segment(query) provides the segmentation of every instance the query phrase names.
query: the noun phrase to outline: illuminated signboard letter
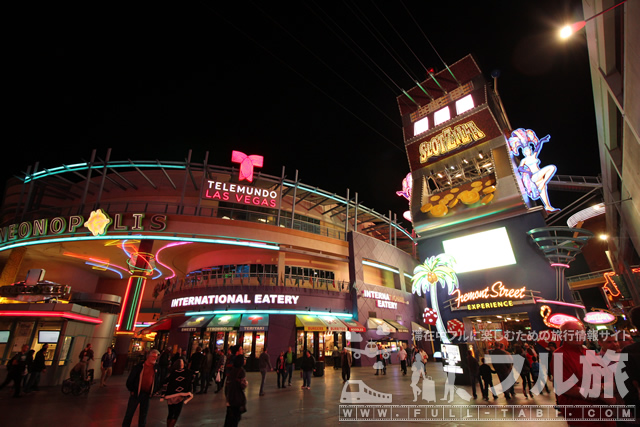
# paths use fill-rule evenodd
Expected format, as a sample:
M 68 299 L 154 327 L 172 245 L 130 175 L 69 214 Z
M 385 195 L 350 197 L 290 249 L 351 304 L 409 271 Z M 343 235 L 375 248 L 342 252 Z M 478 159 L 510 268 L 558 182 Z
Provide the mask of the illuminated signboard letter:
M 486 135 L 477 126 L 473 121 L 470 121 L 453 127 L 447 127 L 428 141 L 422 142 L 419 147 L 420 163 L 426 163 L 430 158 L 439 156 L 454 150 L 463 145 L 483 139 Z
M 246 180 L 252 183 L 253 179 L 253 172 L 254 167 L 263 167 L 263 156 L 255 155 L 247 155 L 241 152 L 237 151 L 232 151 L 232 162 L 236 163 L 240 163 L 240 169 L 239 180 Z

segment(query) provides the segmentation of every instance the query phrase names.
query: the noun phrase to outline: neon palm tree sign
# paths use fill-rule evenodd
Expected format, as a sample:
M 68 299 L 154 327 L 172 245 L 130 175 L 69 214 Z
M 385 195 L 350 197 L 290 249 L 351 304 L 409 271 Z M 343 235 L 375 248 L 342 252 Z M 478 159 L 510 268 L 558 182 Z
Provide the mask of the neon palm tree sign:
M 437 295 L 437 284 L 439 283 L 443 289 L 446 286 L 449 296 L 459 287 L 458 279 L 453 267 L 456 261 L 452 256 L 445 254 L 441 254 L 426 259 L 424 263 L 416 267 L 412 279 L 412 292 L 420 297 L 423 291 L 425 294 L 429 291 L 431 298 L 431 306 L 437 312 L 436 328 L 440 336 L 443 343 L 447 344 L 451 343 L 444 325 L 439 310 Z

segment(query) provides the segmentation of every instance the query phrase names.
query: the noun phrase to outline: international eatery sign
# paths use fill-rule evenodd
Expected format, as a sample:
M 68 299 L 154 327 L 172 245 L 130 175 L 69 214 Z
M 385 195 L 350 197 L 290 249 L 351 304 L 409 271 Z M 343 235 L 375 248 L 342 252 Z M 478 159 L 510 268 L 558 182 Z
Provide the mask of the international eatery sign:
M 225 182 L 214 180 L 208 180 L 203 189 L 202 198 L 208 200 L 221 201 L 252 206 L 262 206 L 270 208 L 277 208 L 280 200 L 280 190 L 272 190 L 264 188 L 259 188 L 253 185 L 254 172 L 254 168 L 263 166 L 263 157 L 256 155 L 247 155 L 238 151 L 232 151 L 232 162 L 240 164 L 239 172 L 238 183 Z M 243 184 L 242 181 L 247 181 L 247 184 Z
M 256 294 L 252 295 L 246 294 L 217 294 L 215 295 L 207 295 L 176 298 L 171 300 L 171 307 L 180 307 L 225 304 L 270 304 L 297 305 L 299 296 L 294 295 L 274 294 Z

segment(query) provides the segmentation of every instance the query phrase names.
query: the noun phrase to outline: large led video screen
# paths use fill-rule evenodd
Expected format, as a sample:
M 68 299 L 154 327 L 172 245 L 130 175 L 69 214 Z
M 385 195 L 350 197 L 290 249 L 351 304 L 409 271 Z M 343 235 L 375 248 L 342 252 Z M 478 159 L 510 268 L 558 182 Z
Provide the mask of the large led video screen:
M 483 270 L 497 267 L 517 264 L 508 235 L 505 227 L 494 229 L 457 238 L 443 241 L 444 253 L 452 256 L 456 261 L 455 270 L 458 274 L 467 272 Z

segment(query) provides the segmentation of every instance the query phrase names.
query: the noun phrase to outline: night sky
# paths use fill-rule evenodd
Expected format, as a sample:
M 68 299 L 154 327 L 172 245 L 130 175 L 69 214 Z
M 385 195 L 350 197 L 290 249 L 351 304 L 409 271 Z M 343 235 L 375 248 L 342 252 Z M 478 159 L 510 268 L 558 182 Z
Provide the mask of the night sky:
M 112 147 L 112 160 L 184 160 L 191 147 L 194 161 L 202 162 L 208 150 L 210 164 L 230 166 L 231 149 L 265 156 L 263 172 L 279 176 L 285 165 L 287 178 L 293 179 L 297 168 L 301 182 L 343 195 L 357 191 L 364 205 L 386 214 L 390 209 L 400 217 L 408 204 L 395 194 L 409 169 L 404 149 L 396 96 L 426 78 L 424 67 L 442 69 L 441 57 L 448 65 L 472 53 L 488 79 L 493 70 L 500 70 L 498 87 L 512 126 L 533 129 L 539 136 L 552 135 L 540 155 L 543 164 L 556 163 L 560 174 L 597 176 L 599 168 L 593 99 L 584 32 L 568 42 L 560 42 L 555 34 L 561 24 L 582 19 L 581 2 L 556 0 L 447 2 L 396 0 L 392 1 L 296 2 L 104 2 L 24 4 L 8 19 L 12 24 L 5 61 L 9 135 L 5 137 L 2 182 L 38 161 L 41 169 L 88 160 L 93 148 L 102 159 Z M 558 199 L 551 193 L 552 204 L 562 207 L 565 202 Z

